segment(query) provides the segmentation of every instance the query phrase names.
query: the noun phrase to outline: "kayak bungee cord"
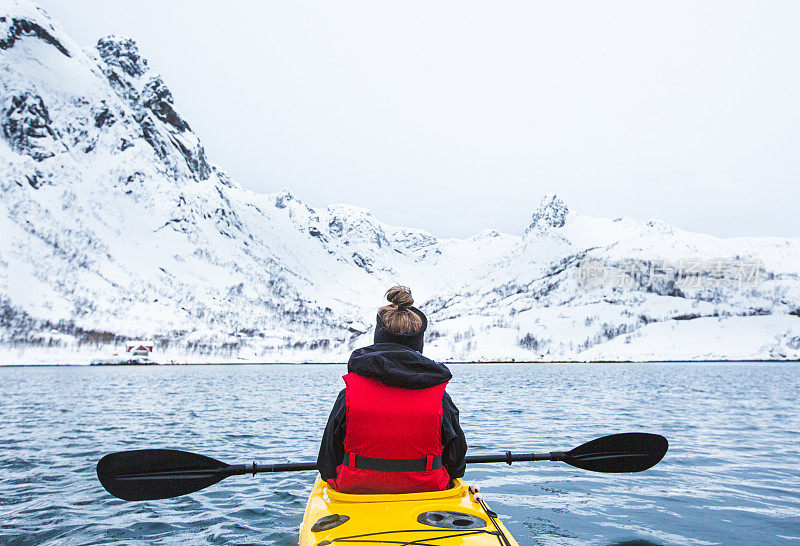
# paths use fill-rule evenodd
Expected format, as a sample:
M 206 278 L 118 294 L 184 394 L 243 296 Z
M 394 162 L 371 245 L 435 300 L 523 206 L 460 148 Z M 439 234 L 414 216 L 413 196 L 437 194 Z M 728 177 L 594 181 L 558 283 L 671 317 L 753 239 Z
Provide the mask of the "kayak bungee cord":
M 495 519 L 497 515 L 494 511 L 490 510 L 483 500 L 482 498 L 477 498 L 478 501 L 486 514 L 490 519 L 492 523 L 497 531 L 498 540 L 499 540 L 502 546 L 510 546 L 510 543 L 502 530 Z
M 350 543 L 391 544 L 396 544 L 402 546 L 439 546 L 435 544 L 431 544 L 432 541 L 436 541 L 460 537 L 485 534 L 498 536 L 498 532 L 484 529 L 468 530 L 455 530 L 450 534 L 409 541 L 398 541 L 390 540 L 370 539 L 366 538 L 397 533 L 412 533 L 429 532 L 436 533 L 447 532 L 442 529 L 413 529 L 411 530 L 396 530 L 384 531 L 355 535 L 334 538 L 320 542 L 318 546 L 326 546 L 330 544 L 342 542 Z

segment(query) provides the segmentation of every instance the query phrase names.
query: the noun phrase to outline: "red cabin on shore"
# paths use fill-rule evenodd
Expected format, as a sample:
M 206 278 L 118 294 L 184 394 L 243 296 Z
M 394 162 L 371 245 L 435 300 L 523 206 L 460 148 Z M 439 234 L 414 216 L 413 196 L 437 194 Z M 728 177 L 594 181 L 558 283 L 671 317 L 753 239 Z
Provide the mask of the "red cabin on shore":
M 151 356 L 154 350 L 154 341 L 145 341 L 135 340 L 133 341 L 127 341 L 125 345 L 126 345 L 126 353 L 130 353 L 132 357 L 133 356 L 142 356 L 147 357 Z

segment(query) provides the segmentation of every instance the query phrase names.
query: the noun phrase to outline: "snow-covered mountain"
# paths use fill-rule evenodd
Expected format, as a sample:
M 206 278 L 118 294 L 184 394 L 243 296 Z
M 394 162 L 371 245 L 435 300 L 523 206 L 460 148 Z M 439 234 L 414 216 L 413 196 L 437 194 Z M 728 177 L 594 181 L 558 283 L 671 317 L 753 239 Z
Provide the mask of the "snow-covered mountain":
M 722 239 L 683 231 L 662 222 L 589 218 L 570 209 L 555 194 L 544 197 L 522 237 L 486 230 L 469 239 L 442 239 L 422 230 L 386 225 L 364 209 L 343 205 L 313 208 L 286 191 L 264 196 L 243 188 L 207 158 L 200 139 L 180 113 L 163 78 L 150 67 L 133 40 L 112 36 L 101 38 L 93 50 L 83 50 L 46 13 L 28 0 L 0 0 L 0 343 L 0 363 L 81 362 L 109 355 L 127 338 L 155 338 L 160 359 L 189 361 L 246 359 L 259 361 L 342 360 L 352 348 L 369 341 L 375 311 L 387 287 L 398 282 L 409 285 L 431 321 L 426 352 L 445 360 L 800 358 L 800 239 L 768 238 Z

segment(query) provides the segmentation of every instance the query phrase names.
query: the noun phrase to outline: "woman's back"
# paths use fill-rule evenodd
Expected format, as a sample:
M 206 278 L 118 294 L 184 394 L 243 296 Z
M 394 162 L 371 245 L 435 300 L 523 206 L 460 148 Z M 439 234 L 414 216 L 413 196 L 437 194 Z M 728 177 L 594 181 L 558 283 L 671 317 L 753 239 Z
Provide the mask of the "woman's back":
M 395 287 L 386 293 L 395 308 L 382 308 L 377 317 L 374 345 L 355 350 L 348 361 L 348 374 L 344 376 L 346 388 L 341 391 L 332 411 L 323 438 L 317 463 L 323 479 L 339 491 L 369 493 L 400 493 L 446 489 L 450 479 L 463 476 L 466 445 L 458 420 L 458 411 L 444 388 L 452 376 L 446 366 L 436 363 L 421 354 L 427 320 L 422 312 L 412 307 L 413 300 L 408 289 Z

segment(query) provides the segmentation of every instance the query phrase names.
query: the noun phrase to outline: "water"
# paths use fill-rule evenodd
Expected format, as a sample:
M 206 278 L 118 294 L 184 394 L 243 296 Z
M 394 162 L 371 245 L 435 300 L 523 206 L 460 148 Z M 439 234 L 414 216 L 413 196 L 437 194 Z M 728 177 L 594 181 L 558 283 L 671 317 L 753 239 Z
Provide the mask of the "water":
M 449 390 L 459 408 L 471 453 L 566 450 L 598 436 L 613 432 L 648 431 L 663 434 L 670 439 L 670 450 L 662 463 L 643 474 L 596 475 L 553 462 L 471 466 L 465 479 L 481 486 L 487 499 L 522 544 L 611 544 L 637 539 L 666 544 L 800 544 L 800 408 L 800 367 L 796 364 L 670 364 L 457 365 Z M 258 543 L 297 544 L 297 533 L 314 476 L 305 473 L 231 477 L 201 492 L 177 499 L 132 503 L 110 497 L 96 481 L 95 464 L 107 452 L 147 447 L 172 447 L 201 453 L 232 463 L 315 460 L 320 435 L 341 382 L 344 366 L 266 366 L 217 366 L 0 368 L 0 544 L 200 543 Z

